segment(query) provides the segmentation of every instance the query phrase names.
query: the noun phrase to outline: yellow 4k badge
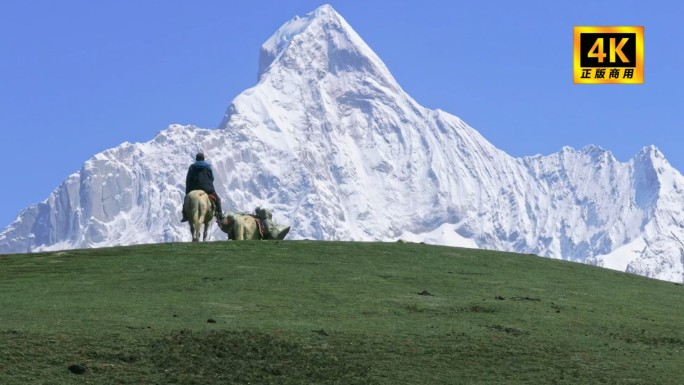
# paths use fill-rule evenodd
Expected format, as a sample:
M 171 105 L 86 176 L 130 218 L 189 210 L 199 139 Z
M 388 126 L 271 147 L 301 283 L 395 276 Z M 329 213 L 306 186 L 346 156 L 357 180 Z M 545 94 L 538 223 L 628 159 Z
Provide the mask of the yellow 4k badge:
M 644 80 L 644 26 L 575 26 L 574 31 L 574 83 L 607 84 L 642 84 Z

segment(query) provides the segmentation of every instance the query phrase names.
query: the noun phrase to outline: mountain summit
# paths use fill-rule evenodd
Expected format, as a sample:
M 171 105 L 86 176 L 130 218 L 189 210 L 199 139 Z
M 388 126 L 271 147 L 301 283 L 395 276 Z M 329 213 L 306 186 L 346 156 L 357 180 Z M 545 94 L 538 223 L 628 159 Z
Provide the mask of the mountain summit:
M 280 27 L 278 31 L 262 45 L 260 52 L 258 80 L 272 69 L 285 67 L 295 71 L 314 71 L 318 77 L 322 77 L 329 73 L 335 73 L 345 71 L 363 72 L 370 75 L 379 80 L 389 75 L 387 80 L 396 86 L 396 83 L 383 63 L 343 18 L 329 5 L 324 5 L 304 17 L 296 17 Z
M 257 206 L 272 207 L 276 222 L 292 225 L 290 237 L 329 240 L 404 240 L 522 252 L 589 263 L 676 282 L 684 282 L 684 179 L 655 147 L 646 147 L 627 163 L 617 162 L 610 152 L 592 145 L 579 150 L 566 147 L 554 155 L 513 158 L 495 147 L 454 115 L 422 107 L 403 91 L 380 59 L 333 8 L 326 5 L 305 16 L 291 19 L 261 46 L 257 84 L 234 98 L 217 130 L 172 125 L 147 143 L 126 143 L 92 157 L 44 201 L 26 209 L 0 233 L 0 253 L 190 240 L 187 226 L 179 222 L 185 172 L 195 152 L 202 149 L 214 167 L 218 190 L 228 211 L 250 211 Z M 225 235 L 215 230 L 212 239 L 225 239 Z

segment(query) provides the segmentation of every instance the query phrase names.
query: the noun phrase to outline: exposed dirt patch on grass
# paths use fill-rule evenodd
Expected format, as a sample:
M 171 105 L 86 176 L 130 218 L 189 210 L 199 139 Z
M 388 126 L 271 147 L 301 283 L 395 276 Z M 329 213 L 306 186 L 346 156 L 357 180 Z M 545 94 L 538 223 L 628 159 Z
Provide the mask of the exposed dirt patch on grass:
M 517 301 L 521 301 L 540 302 L 541 300 L 542 299 L 527 296 L 518 296 L 514 297 L 511 297 L 508 299 L 512 300 Z
M 500 325 L 493 325 L 488 328 L 495 330 L 504 332 L 511 335 L 518 336 L 527 335 L 530 333 L 525 331 L 511 327 L 508 327 Z

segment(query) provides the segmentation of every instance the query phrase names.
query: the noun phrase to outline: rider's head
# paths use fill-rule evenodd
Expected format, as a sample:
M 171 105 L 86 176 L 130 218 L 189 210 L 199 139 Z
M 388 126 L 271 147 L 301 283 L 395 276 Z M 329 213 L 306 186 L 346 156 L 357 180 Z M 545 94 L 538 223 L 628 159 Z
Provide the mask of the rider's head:
M 197 153 L 196 158 L 195 156 L 196 161 L 204 161 L 205 159 L 205 158 L 204 154 L 200 152 L 201 153 Z

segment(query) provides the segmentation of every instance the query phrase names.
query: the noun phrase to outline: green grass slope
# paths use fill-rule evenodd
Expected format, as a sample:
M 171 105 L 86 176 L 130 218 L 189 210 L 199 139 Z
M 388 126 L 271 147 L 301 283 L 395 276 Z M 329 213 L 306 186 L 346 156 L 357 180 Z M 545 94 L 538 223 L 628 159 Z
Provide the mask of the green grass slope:
M 289 241 L 252 242 L 177 243 L 24 255 L 0 256 L 0 384 L 595 384 L 684 384 L 684 311 L 683 286 L 587 266 L 525 255 L 414 244 Z M 70 373 L 69 366 L 78 364 L 86 373 Z

